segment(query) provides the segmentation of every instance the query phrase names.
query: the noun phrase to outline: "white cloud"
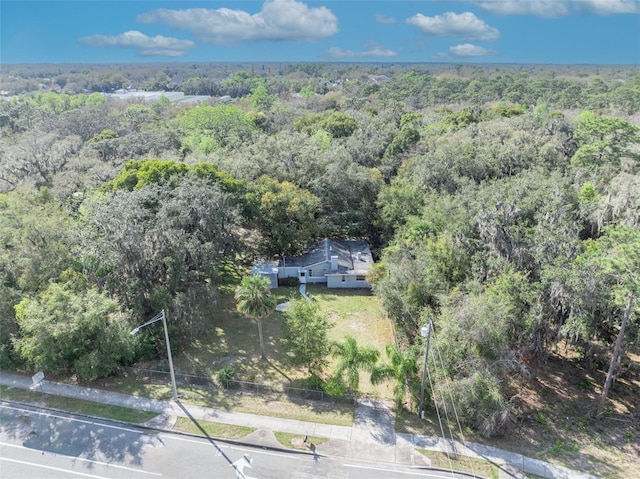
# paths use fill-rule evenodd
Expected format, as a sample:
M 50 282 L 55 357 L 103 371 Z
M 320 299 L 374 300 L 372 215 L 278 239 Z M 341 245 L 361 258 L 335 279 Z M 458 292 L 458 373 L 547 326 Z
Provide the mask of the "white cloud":
M 500 37 L 500 33 L 497 29 L 490 26 L 470 12 L 466 12 L 459 14 L 452 12 L 447 12 L 442 15 L 437 15 L 433 17 L 428 17 L 421 14 L 417 14 L 407 19 L 407 23 L 415 26 L 423 33 L 427 35 L 450 37 L 454 37 L 471 40 L 484 40 L 482 41 L 494 40 Z
M 183 40 L 170 37 L 160 36 L 150 37 L 138 31 L 129 31 L 118 35 L 95 35 L 82 37 L 77 41 L 95 47 L 113 47 L 132 48 L 136 50 L 138 55 L 143 56 L 163 56 L 178 57 L 183 56 L 196 45 L 191 40 Z
M 334 35 L 338 30 L 336 16 L 326 7 L 309 8 L 306 4 L 293 0 L 268 0 L 263 4 L 260 12 L 253 14 L 240 10 L 232 10 L 227 8 L 213 9 L 196 8 L 180 10 L 158 9 L 139 15 L 136 20 L 145 23 L 163 23 L 174 28 L 189 30 L 197 37 L 209 43 L 227 45 L 245 41 L 267 40 L 272 41 L 311 41 Z
M 386 24 L 384 25 L 392 24 L 396 23 L 396 18 L 387 15 L 381 14 L 376 14 L 375 17 L 375 21 L 380 24 Z
M 334 59 L 340 59 L 361 57 L 389 58 L 397 56 L 397 52 L 393 51 L 375 43 L 366 44 L 364 50 L 358 52 L 350 50 L 345 50 L 337 47 L 333 47 L 328 50 L 327 51 L 328 56 Z
M 467 43 L 453 46 L 449 48 L 449 52 L 452 56 L 457 57 L 471 57 L 490 56 L 498 54 L 496 51 L 487 49 L 486 48 Z
M 584 0 L 581 2 L 576 2 L 575 7 L 585 11 L 599 15 L 622 14 L 635 14 L 640 13 L 640 3 L 636 0 Z
M 485 10 L 495 14 L 506 15 L 531 15 L 549 18 L 556 18 L 570 14 L 570 10 L 564 0 L 490 0 L 488 1 L 480 1 L 474 2 L 479 6 Z
M 640 13 L 640 3 L 636 0 L 481 0 L 473 2 L 485 10 L 495 14 L 508 15 L 533 15 L 548 18 L 557 18 L 569 15 L 573 13 L 591 13 L 600 15 Z

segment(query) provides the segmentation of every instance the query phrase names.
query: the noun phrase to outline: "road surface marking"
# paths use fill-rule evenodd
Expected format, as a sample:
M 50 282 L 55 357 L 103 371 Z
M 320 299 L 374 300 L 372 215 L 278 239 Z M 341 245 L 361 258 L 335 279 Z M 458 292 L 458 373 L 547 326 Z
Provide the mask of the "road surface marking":
M 97 479 L 109 479 L 107 477 L 84 473 L 66 469 L 34 463 L 13 459 L 9 459 L 4 457 L 0 457 L 0 461 L 11 462 L 25 465 L 37 467 L 54 471 L 86 477 Z
M 215 445 L 218 449 L 225 449 L 250 452 L 254 454 L 260 454 L 278 457 L 284 457 L 290 459 L 296 459 L 301 460 L 302 458 L 297 454 L 291 454 L 271 452 L 257 449 L 262 446 L 248 447 L 244 447 L 220 444 L 216 442 Z M 200 445 L 211 446 L 210 440 L 205 437 L 198 439 L 189 439 L 174 435 L 161 434 L 160 436 L 163 438 L 186 442 L 199 444 Z
M 168 434 L 160 434 L 159 436 L 165 439 L 173 439 L 173 440 L 209 446 L 212 445 L 209 439 L 203 437 L 200 439 L 190 439 L 174 435 Z M 220 449 L 227 449 L 231 447 L 229 446 L 220 444 L 216 443 L 215 446 Z
M 135 472 L 158 476 L 162 476 L 162 474 L 129 467 L 110 463 L 92 460 L 76 456 L 69 455 L 58 453 L 53 453 L 47 452 L 53 456 L 58 456 L 67 458 L 71 459 L 75 461 L 81 461 L 90 463 L 100 465 L 106 466 L 112 468 L 122 469 Z M 0 442 L 0 446 L 11 447 L 19 449 L 27 450 L 32 451 L 38 451 L 38 449 L 30 448 L 25 446 Z M 47 451 L 41 451 L 41 452 L 45 452 Z

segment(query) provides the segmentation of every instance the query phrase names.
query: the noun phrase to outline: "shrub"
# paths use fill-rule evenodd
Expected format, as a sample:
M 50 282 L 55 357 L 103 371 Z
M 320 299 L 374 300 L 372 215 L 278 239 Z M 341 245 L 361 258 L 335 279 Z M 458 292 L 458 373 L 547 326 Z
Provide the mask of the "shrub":
M 299 284 L 299 279 L 295 277 L 290 277 L 288 278 L 282 278 L 278 280 L 279 284 L 279 286 L 284 287 L 298 287 L 300 283 Z
M 502 394 L 498 378 L 487 371 L 480 370 L 466 378 L 452 382 L 452 395 L 462 422 L 467 424 L 487 438 L 498 435 L 506 425 L 509 414 L 509 404 Z
M 327 394 L 333 398 L 339 398 L 344 397 L 348 389 L 344 382 L 337 378 L 330 378 L 324 385 L 324 390 Z
M 315 373 L 311 373 L 308 377 L 302 380 L 301 385 L 302 388 L 307 389 L 323 391 L 325 390 L 325 386 L 326 384 L 324 380 Z
M 217 372 L 217 379 L 219 383 L 225 387 L 227 387 L 229 382 L 233 377 L 235 373 L 235 368 L 231 366 L 226 366 L 222 368 Z

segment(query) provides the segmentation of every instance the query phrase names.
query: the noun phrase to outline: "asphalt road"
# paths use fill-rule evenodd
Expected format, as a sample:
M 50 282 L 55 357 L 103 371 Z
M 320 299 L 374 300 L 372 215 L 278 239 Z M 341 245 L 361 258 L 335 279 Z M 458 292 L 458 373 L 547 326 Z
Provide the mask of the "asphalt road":
M 72 478 L 151 479 L 158 477 L 183 478 L 299 479 L 330 478 L 370 479 L 374 478 L 405 479 L 416 477 L 439 479 L 456 478 L 451 473 L 410 469 L 342 458 L 331 458 L 284 452 L 227 444 L 211 439 L 156 432 L 104 420 L 81 417 L 2 402 L 0 406 L 0 478 L 5 479 L 37 478 L 42 479 L 68 479 Z

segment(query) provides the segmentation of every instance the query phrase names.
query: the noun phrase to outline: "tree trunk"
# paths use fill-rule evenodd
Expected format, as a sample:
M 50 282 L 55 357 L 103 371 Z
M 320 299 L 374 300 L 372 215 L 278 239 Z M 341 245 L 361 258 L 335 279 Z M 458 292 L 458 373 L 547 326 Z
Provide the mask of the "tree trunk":
M 620 360 L 620 356 L 622 351 L 622 346 L 625 330 L 629 320 L 634 299 L 634 295 L 630 294 L 617 338 L 615 343 L 611 361 L 600 400 L 597 409 L 596 415 L 600 416 L 604 411 L 608 395 L 614 379 L 617 366 Z
M 262 319 L 258 318 L 257 320 L 259 333 L 259 338 L 261 355 L 261 359 L 264 360 L 266 359 L 266 355 L 265 351 L 263 333 L 262 323 Z

